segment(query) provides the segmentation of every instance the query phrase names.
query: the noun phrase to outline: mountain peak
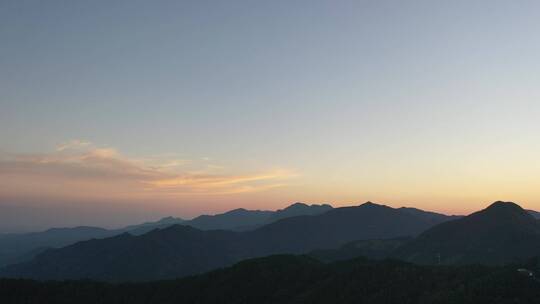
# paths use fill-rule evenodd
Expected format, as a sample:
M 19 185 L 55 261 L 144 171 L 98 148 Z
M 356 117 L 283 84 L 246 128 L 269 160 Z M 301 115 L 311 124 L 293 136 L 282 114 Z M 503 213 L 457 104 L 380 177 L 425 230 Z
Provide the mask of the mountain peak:
M 533 216 L 526 211 L 521 207 L 513 202 L 509 202 L 497 201 L 492 204 L 485 209 L 471 214 L 468 218 L 490 222 L 494 224 L 510 223 L 529 226 L 530 227 L 536 227 L 536 221 Z
M 183 221 L 183 219 L 170 216 L 168 216 L 160 219 L 157 223 L 178 223 Z
M 301 202 L 296 202 L 285 208 L 285 210 L 290 209 L 301 208 L 310 207 L 306 204 Z
M 244 208 L 238 208 L 236 209 L 235 209 L 228 211 L 222 214 L 240 214 L 249 213 L 250 211 Z
M 517 204 L 510 202 L 496 201 L 489 206 L 485 209 L 477 213 L 480 214 L 493 215 L 502 216 L 523 216 L 529 218 L 533 217 L 525 211 L 522 207 Z
M 500 201 L 496 201 L 486 208 L 487 209 L 504 209 L 513 210 L 511 209 L 518 210 L 524 210 L 518 204 L 511 202 Z
M 377 204 L 370 201 L 368 201 L 364 203 L 358 206 L 362 207 L 386 207 L 385 205 Z

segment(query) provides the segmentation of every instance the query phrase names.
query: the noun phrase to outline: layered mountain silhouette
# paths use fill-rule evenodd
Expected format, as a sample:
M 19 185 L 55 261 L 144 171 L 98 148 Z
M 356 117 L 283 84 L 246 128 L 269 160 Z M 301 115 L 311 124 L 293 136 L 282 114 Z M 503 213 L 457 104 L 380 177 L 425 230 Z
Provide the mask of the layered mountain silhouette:
M 119 234 L 122 233 L 127 232 L 134 235 L 140 235 L 148 232 L 155 229 L 159 229 L 167 227 L 173 225 L 178 224 L 182 224 L 186 222 L 184 219 L 176 217 L 168 216 L 170 217 L 164 217 L 157 221 L 153 222 L 148 222 L 140 224 L 133 225 L 127 226 L 123 228 L 111 231 L 115 234 Z
M 203 230 L 214 230 L 218 229 L 231 230 L 246 230 L 266 222 L 274 212 L 273 211 L 253 210 L 247 210 L 243 208 L 239 208 L 221 214 L 213 215 L 201 215 L 183 224 Z
M 4 265 L 23 261 L 31 258 L 37 254 L 50 247 L 62 247 L 76 242 L 82 240 L 93 238 L 102 238 L 111 236 L 116 234 L 109 230 L 97 227 L 92 227 L 83 226 L 71 228 L 54 228 L 41 232 L 18 234 L 8 234 L 0 236 L 0 265 Z
M 448 265 L 477 263 L 482 264 L 501 264 L 519 261 L 533 256 L 540 255 L 540 226 L 538 222 L 530 213 L 513 203 L 500 201 L 494 203 L 487 208 L 463 218 L 443 223 L 426 231 L 414 240 L 400 247 L 392 256 L 412 262 L 426 264 L 444 264 Z
M 118 229 L 108 229 L 85 226 L 69 228 L 54 228 L 41 232 L 0 235 L 0 266 L 27 261 L 47 249 L 62 247 L 81 241 L 115 236 L 126 232 L 133 235 L 141 235 L 153 230 L 165 228 L 177 224 L 188 225 L 203 230 L 221 229 L 230 230 L 250 230 L 283 218 L 299 215 L 310 215 L 319 214 L 332 209 L 331 205 L 309 205 L 302 203 L 295 203 L 286 208 L 275 211 L 268 211 L 237 209 L 217 215 L 203 215 L 190 220 L 174 217 L 165 217 L 157 221 L 133 225 Z
M 323 261 L 333 261 L 365 256 L 378 259 L 390 257 L 421 264 L 448 265 L 479 264 L 497 265 L 522 262 L 532 257 L 540 256 L 540 224 L 530 212 L 513 203 L 507 202 L 496 202 L 485 209 L 464 217 L 445 216 L 412 208 L 393 208 L 368 202 L 359 206 L 335 208 L 317 215 L 303 215 L 284 218 L 250 231 L 214 230 L 203 230 L 183 225 L 174 225 L 139 235 L 124 233 L 113 237 L 84 241 L 58 249 L 45 250 L 30 261 L 5 267 L 0 270 L 0 276 L 63 280 L 88 278 L 111 281 L 140 281 L 181 277 L 231 265 L 245 259 L 275 254 L 306 254 Z M 293 205 L 292 209 L 305 206 Z
M 265 226 L 246 234 L 250 236 L 252 247 L 256 256 L 281 253 L 304 253 L 315 249 L 336 248 L 350 241 L 359 240 L 392 238 L 406 236 L 414 236 L 437 223 L 418 215 L 413 215 L 406 211 L 368 202 L 359 206 L 336 208 L 318 216 L 302 216 L 287 218 Z M 452 217 L 443 216 L 438 223 L 452 219 Z
M 303 203 L 297 202 L 285 208 L 274 211 L 258 210 L 247 210 L 243 208 L 235 209 L 221 214 L 211 215 L 202 215 L 182 223 L 202 230 L 211 230 L 220 229 L 240 231 L 252 230 L 263 225 L 271 223 L 284 218 L 302 215 L 315 215 L 324 213 L 334 208 L 331 205 L 325 204 L 320 205 L 316 204 L 308 205 Z
M 325 212 L 329 211 L 334 208 L 328 204 L 316 204 L 308 205 L 304 203 L 298 202 L 283 209 L 280 209 L 273 213 L 268 220 L 268 222 L 273 222 L 282 219 L 295 216 L 308 215 L 314 215 L 321 214 Z
M 451 215 L 446 215 L 438 213 L 426 211 L 420 209 L 409 207 L 401 207 L 399 209 L 408 213 L 412 215 L 417 216 L 421 218 L 426 221 L 436 224 L 450 220 L 461 218 L 463 216 Z
M 28 277 L 42 279 L 53 279 L 58 280 L 69 279 L 90 278 L 102 280 L 121 280 L 132 281 L 165 278 L 170 278 L 208 271 L 234 262 L 239 260 L 231 254 L 235 252 L 237 233 L 223 230 L 213 231 L 203 231 L 188 226 L 174 225 L 163 229 L 155 230 L 140 236 L 134 236 L 127 233 L 104 239 L 96 239 L 80 242 L 60 249 L 50 250 L 42 253 L 32 260 L 23 264 L 8 266 L 6 274 L 18 277 Z
M 128 226 L 124 228 L 116 229 L 106 229 L 98 227 L 84 226 L 65 228 L 52 228 L 42 232 L 38 232 L 17 234 L 8 234 L 0 236 L 0 266 L 21 262 L 29 260 L 38 254 L 50 248 L 54 248 L 66 246 L 84 240 L 105 238 L 128 232 L 134 235 L 140 235 L 155 229 L 166 227 L 184 222 L 181 218 L 166 217 L 158 221 Z
M 318 249 L 333 248 L 351 241 L 365 239 L 392 238 L 403 236 L 414 236 L 433 226 L 433 222 L 405 211 L 371 203 L 367 203 L 356 207 L 336 208 L 319 215 L 308 215 L 285 218 L 252 231 L 238 232 L 219 230 L 204 231 L 187 226 L 175 225 L 138 236 L 123 234 L 115 237 L 81 242 L 59 249 L 45 251 L 29 262 L 8 266 L 0 271 L 0 276 L 36 278 L 41 279 L 75 279 L 88 278 L 113 281 L 165 279 L 199 273 L 232 264 L 243 259 L 279 253 L 303 253 Z

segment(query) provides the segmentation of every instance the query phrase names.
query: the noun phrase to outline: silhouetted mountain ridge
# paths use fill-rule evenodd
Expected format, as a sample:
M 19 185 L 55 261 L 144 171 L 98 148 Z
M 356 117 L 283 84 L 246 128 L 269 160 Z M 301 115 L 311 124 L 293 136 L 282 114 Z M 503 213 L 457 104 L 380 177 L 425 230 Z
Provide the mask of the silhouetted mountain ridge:
M 422 210 L 417 208 L 409 207 L 401 207 L 399 209 L 421 218 L 426 221 L 436 224 L 441 223 L 439 222 L 455 219 L 461 218 L 463 216 L 452 215 L 448 215 L 432 212 Z
M 318 214 L 333 208 L 329 205 L 309 205 L 301 203 L 296 203 L 286 208 L 274 211 L 247 210 L 243 208 L 235 209 L 221 214 L 200 216 L 192 220 L 185 220 L 181 218 L 171 216 L 162 218 L 157 221 L 127 226 L 119 229 L 107 229 L 96 227 L 85 226 L 65 228 L 52 228 L 42 232 L 18 234 L 8 234 L 0 235 L 0 266 L 27 261 L 47 248 L 56 248 L 66 246 L 76 242 L 96 238 L 105 238 L 127 232 L 134 235 L 141 235 L 156 229 L 161 229 L 176 224 L 190 225 L 203 230 L 221 229 L 232 230 L 251 230 L 278 219 L 303 214 Z
M 221 229 L 241 231 L 253 230 L 263 225 L 271 223 L 283 218 L 301 215 L 315 215 L 324 213 L 334 208 L 327 204 L 319 205 L 315 204 L 311 205 L 297 202 L 285 208 L 274 211 L 260 210 L 249 210 L 242 208 L 238 208 L 224 213 L 213 215 L 202 215 L 183 223 L 183 224 L 192 226 L 196 228 L 204 230 Z
M 358 206 L 336 208 L 317 216 L 300 216 L 283 219 L 251 232 L 254 236 L 255 247 L 266 254 L 283 253 L 301 253 L 316 249 L 331 248 L 336 248 L 347 242 L 357 240 L 391 238 L 416 235 L 433 225 L 417 217 L 390 207 L 368 202 Z M 273 237 L 279 234 L 279 238 Z
M 294 216 L 305 215 L 315 215 L 324 213 L 333 209 L 332 205 L 326 204 L 319 204 L 321 205 L 316 204 L 308 205 L 304 203 L 298 202 L 283 209 L 278 210 L 272 214 L 268 222 L 273 222 L 285 218 Z
M 371 203 L 353 207 L 336 208 L 318 215 L 304 215 L 282 219 L 252 231 L 236 232 L 221 230 L 204 231 L 187 226 L 176 225 L 163 229 L 154 230 L 141 236 L 122 235 L 112 238 L 82 242 L 63 248 L 44 252 L 29 262 L 10 266 L 3 269 L 0 274 L 12 277 L 27 277 L 43 279 L 68 279 L 89 278 L 114 281 L 131 280 L 147 280 L 169 278 L 194 274 L 229 265 L 243 259 L 278 253 L 305 253 L 316 249 L 335 248 L 347 242 L 364 239 L 391 238 L 402 236 L 414 236 L 433 225 L 417 217 L 401 210 Z
M 531 257 L 540 254 L 540 227 L 537 220 L 518 205 L 514 203 L 498 201 L 492 204 L 487 208 L 460 219 L 446 222 L 433 227 L 423 233 L 417 238 L 397 250 L 394 256 L 411 262 L 433 264 L 466 264 L 470 263 L 493 264 L 502 264 Z

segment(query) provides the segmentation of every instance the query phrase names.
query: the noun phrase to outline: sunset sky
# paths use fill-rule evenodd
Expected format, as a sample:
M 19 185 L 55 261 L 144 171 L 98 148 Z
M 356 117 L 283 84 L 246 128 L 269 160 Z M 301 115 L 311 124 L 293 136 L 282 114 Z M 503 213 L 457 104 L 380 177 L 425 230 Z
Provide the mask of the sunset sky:
M 28 231 L 56 226 L 95 225 L 117 227 L 171 215 L 188 218 L 203 213 L 214 213 L 240 207 L 251 209 L 278 209 L 296 201 L 337 205 L 357 205 L 368 200 L 393 206 L 411 206 L 444 213 L 465 214 L 482 208 L 496 200 L 514 201 L 529 209 L 540 209 L 540 1 L 527 1 L 61 1 L 4 0 L 0 2 L 0 232 Z

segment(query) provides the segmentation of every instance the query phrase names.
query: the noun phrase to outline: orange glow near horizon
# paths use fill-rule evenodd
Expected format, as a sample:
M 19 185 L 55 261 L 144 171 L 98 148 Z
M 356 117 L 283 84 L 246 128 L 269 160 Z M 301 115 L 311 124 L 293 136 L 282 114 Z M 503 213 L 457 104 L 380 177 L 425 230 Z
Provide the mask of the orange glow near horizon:
M 66 204 L 94 204 L 95 208 L 108 209 L 107 205 L 134 206 L 143 210 L 190 217 L 205 213 L 212 214 L 226 211 L 234 208 L 261 209 L 269 210 L 282 208 L 295 201 L 311 203 L 328 203 L 336 207 L 356 205 L 369 201 L 394 207 L 408 206 L 448 214 L 468 214 L 483 208 L 496 200 L 514 201 L 527 208 L 540 209 L 535 205 L 534 178 L 522 172 L 507 170 L 505 175 L 497 175 L 486 167 L 482 168 L 488 177 L 480 176 L 477 171 L 454 167 L 443 173 L 427 167 L 422 170 L 403 175 L 407 168 L 396 167 L 396 171 L 386 171 L 364 166 L 365 173 L 355 175 L 349 171 L 304 174 L 295 170 L 283 169 L 260 170 L 252 174 L 239 174 L 225 168 L 203 160 L 198 161 L 154 158 L 137 159 L 129 158 L 112 148 L 99 148 L 86 141 L 73 141 L 58 147 L 56 151 L 48 154 L 12 156 L 1 161 L 0 183 L 0 197 L 5 201 L 54 201 Z

